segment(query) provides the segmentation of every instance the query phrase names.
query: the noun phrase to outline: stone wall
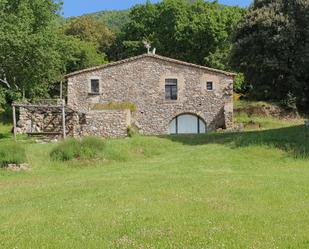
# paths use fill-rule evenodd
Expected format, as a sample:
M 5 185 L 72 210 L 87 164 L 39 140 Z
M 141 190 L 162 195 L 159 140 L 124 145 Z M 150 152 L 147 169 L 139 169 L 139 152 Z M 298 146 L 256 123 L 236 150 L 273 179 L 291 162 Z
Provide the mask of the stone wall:
M 112 101 L 125 102 L 131 102 L 138 108 L 132 120 L 133 125 L 139 128 L 141 133 L 148 135 L 154 135 L 167 134 L 169 123 L 178 115 L 185 113 L 190 113 L 198 115 L 206 122 L 208 130 L 215 130 L 219 128 L 224 128 L 232 126 L 233 120 L 233 109 L 225 111 L 225 107 L 228 103 L 231 107 L 233 102 L 232 96 L 233 92 L 233 76 L 201 67 L 195 67 L 190 65 L 176 63 L 163 60 L 154 56 L 144 56 L 137 59 L 128 60 L 124 63 L 117 63 L 113 65 L 82 72 L 68 77 L 68 106 L 75 110 L 86 112 L 90 110 L 95 103 L 100 103 L 105 104 Z M 178 100 L 169 101 L 165 99 L 165 78 L 176 78 L 178 81 Z M 100 94 L 96 95 L 89 94 L 89 86 L 91 78 L 100 79 Z M 209 92 L 206 88 L 207 81 L 213 81 L 214 85 L 214 90 Z
M 105 110 L 103 111 L 90 111 L 86 113 L 66 112 L 66 135 L 75 137 L 84 136 L 98 136 L 114 138 L 117 137 L 123 137 L 127 135 L 127 129 L 131 123 L 131 110 Z M 43 111 L 45 112 L 31 111 L 20 107 L 20 112 L 17 131 L 20 133 L 38 133 L 42 132 L 53 133 L 59 133 L 59 135 L 54 135 L 51 137 L 62 137 L 62 113 L 55 111 Z
M 224 124 L 225 124 L 224 128 L 226 129 L 230 129 L 234 128 L 233 117 L 233 105 L 229 103 L 224 106 L 224 119 L 225 117 Z
M 63 129 L 62 128 L 62 115 L 61 111 L 55 111 L 57 110 L 50 111 L 28 110 L 24 108 L 20 108 L 19 113 L 19 120 L 17 124 L 17 133 L 33 133 L 46 132 L 59 133 L 59 136 L 62 136 Z M 66 131 L 67 135 L 72 136 L 76 135 L 76 131 L 79 127 L 79 117 L 77 113 L 71 112 L 66 112 Z
M 80 132 L 80 136 L 97 136 L 114 138 L 119 137 L 123 137 L 127 136 L 127 129 L 131 123 L 131 114 L 130 110 L 104 110 L 102 111 L 91 111 L 86 113 L 81 124 Z

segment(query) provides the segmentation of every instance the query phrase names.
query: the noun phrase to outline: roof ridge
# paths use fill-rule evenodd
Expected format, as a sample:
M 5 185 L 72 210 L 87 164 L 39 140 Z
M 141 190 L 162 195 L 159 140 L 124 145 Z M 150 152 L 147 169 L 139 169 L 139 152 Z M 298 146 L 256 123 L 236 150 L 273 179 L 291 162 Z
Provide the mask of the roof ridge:
M 129 62 L 134 61 L 141 58 L 149 57 L 158 59 L 169 62 L 187 66 L 201 69 L 206 70 L 217 73 L 223 74 L 229 76 L 235 76 L 236 74 L 234 73 L 208 67 L 195 64 L 175 59 L 155 54 L 149 53 L 145 53 L 147 54 L 144 54 L 128 58 L 114 62 L 109 63 L 81 70 L 70 73 L 66 75 L 65 76 L 66 79 L 71 77 L 77 75 L 84 73 L 98 70 L 110 67 Z

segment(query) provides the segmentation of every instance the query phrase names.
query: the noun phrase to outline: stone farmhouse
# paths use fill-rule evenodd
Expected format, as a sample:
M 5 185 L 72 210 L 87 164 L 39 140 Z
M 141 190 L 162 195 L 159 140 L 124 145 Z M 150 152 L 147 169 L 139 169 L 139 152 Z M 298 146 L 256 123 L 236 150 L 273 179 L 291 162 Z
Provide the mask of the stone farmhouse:
M 233 82 L 235 74 L 189 63 L 149 53 L 116 62 L 79 71 L 66 75 L 68 83 L 68 91 L 66 108 L 71 111 L 66 113 L 67 134 L 74 136 L 85 136 L 92 135 L 106 137 L 119 137 L 126 136 L 128 127 L 133 127 L 143 134 L 148 135 L 179 134 L 201 134 L 221 128 L 226 130 L 233 127 Z M 26 132 L 34 128 L 40 130 L 56 129 L 57 125 L 52 123 L 61 123 L 61 118 L 51 117 L 55 114 L 40 113 L 30 123 L 26 113 L 21 111 L 19 126 L 22 131 Z M 112 108 L 113 104 L 117 106 L 122 104 L 123 108 Z M 125 108 L 126 104 L 132 108 Z

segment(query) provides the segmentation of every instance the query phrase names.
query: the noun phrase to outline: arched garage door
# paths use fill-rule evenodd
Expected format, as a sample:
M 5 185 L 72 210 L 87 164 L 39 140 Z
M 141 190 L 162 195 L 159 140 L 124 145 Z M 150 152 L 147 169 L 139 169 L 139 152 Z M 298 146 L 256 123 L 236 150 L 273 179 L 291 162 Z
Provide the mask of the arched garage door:
M 169 126 L 169 134 L 199 134 L 206 133 L 206 125 L 204 121 L 199 117 L 195 115 L 189 114 L 183 114 L 178 116 L 172 120 Z

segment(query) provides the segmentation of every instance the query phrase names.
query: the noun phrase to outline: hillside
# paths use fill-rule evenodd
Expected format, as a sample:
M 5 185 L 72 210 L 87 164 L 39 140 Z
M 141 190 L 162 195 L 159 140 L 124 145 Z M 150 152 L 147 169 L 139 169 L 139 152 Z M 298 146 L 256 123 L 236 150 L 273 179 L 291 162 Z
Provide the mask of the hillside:
M 87 15 L 95 17 L 98 20 L 104 22 L 111 30 L 118 31 L 129 21 L 129 11 L 131 10 L 116 10 L 112 11 L 102 11 L 90 14 Z
M 135 137 L 128 139 L 107 140 L 99 157 L 88 159 L 79 158 L 64 162 L 51 159 L 50 154 L 58 145 L 20 142 L 18 147 L 11 147 L 16 156 L 16 148 L 24 146 L 28 162 L 33 170 L 22 172 L 12 172 L 0 169 L 0 200 L 1 216 L 0 233 L 1 248 L 107 248 L 201 248 L 205 245 L 211 249 L 228 248 L 232 249 L 245 248 L 294 248 L 303 249 L 308 248 L 309 231 L 308 184 L 309 179 L 308 162 L 308 140 L 309 130 L 304 125 L 273 130 L 248 132 L 237 134 L 215 134 L 208 136 Z M 64 149 L 69 152 L 72 145 L 71 141 Z M 8 146 L 2 146 L 2 150 L 7 150 Z
M 245 106 L 259 106 L 267 104 L 242 102 L 236 104 L 236 108 L 243 110 L 236 113 L 236 121 L 245 122 L 259 122 L 261 127 L 253 130 L 236 133 L 216 133 L 198 136 L 165 136 L 157 137 L 135 136 L 125 139 L 101 140 L 97 138 L 89 138 L 81 140 L 71 140 L 58 144 L 38 144 L 22 136 L 18 136 L 19 144 L 13 143 L 9 125 L 0 125 L 0 167 L 5 166 L 6 162 L 27 162 L 31 171 L 16 172 L 0 169 L 0 196 L 1 219 L 0 230 L 5 232 L 0 234 L 1 248 L 86 248 L 140 248 L 200 248 L 205 245 L 210 248 L 262 248 L 308 248 L 309 230 L 308 187 L 309 129 L 304 126 L 302 119 L 292 120 L 275 119 L 258 113 L 252 115 L 246 112 Z

